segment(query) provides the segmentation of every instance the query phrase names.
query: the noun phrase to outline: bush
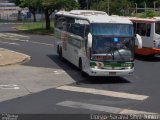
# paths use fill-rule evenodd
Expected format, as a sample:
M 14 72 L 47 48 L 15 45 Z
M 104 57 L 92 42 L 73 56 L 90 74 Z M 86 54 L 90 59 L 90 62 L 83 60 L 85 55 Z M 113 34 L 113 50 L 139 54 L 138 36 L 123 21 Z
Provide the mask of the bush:
M 160 16 L 160 12 L 157 12 L 156 10 L 156 12 L 152 10 L 147 10 L 145 14 L 145 12 L 139 13 L 135 14 L 137 15 L 131 15 L 134 16 L 141 18 L 147 18 L 147 17 L 151 18 L 156 16 L 156 17 Z
M 156 16 L 156 12 L 152 10 L 148 10 L 147 12 L 146 10 L 146 17 L 152 17 Z

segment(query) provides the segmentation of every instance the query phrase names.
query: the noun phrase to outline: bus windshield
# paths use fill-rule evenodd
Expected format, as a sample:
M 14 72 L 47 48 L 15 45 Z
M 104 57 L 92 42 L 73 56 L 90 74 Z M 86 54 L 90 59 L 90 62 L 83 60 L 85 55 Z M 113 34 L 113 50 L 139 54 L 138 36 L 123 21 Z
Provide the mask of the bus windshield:
M 120 24 L 104 23 L 94 23 L 92 24 L 91 25 L 91 33 L 94 35 L 107 35 L 114 36 L 112 35 L 121 36 L 133 36 L 133 25 L 131 24 Z
M 134 57 L 134 44 L 133 37 L 116 37 L 100 36 L 95 36 L 94 34 L 93 39 L 93 41 L 92 45 L 93 43 L 92 54 L 92 59 L 96 60 L 105 61 L 132 61 Z M 97 57 L 97 56 L 101 56 L 102 57 Z
M 160 22 L 157 22 L 155 26 L 155 32 L 160 35 Z

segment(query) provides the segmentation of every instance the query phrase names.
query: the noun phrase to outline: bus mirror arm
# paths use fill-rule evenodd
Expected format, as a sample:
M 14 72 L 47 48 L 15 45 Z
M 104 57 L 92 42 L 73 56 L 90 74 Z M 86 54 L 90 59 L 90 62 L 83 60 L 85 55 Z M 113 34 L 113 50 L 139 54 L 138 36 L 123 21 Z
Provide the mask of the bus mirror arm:
M 90 54 L 90 59 L 92 55 L 91 56 L 92 50 L 92 48 L 89 48 Z
M 136 34 L 136 39 L 138 42 L 138 48 L 141 49 L 142 47 L 142 39 L 140 35 L 138 34 Z
M 90 32 L 87 37 L 88 41 L 87 44 L 88 42 L 87 46 L 88 48 L 92 48 L 92 34 Z

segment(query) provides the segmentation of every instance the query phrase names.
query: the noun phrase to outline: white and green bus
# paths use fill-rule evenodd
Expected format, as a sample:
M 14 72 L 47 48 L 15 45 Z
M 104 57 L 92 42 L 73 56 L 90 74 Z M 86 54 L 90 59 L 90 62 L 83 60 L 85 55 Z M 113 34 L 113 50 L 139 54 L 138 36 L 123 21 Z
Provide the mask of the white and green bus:
M 129 75 L 133 73 L 134 69 L 134 56 L 135 36 L 133 30 L 133 25 L 131 21 L 127 19 L 116 16 L 109 16 L 104 12 L 99 11 L 83 10 L 73 10 L 69 12 L 63 11 L 57 12 L 55 16 L 55 40 L 56 40 L 55 44 L 59 56 L 64 58 L 76 66 L 80 69 L 82 73 L 86 73 L 90 76 L 118 76 Z M 137 35 L 137 39 L 139 43 L 139 48 L 141 48 L 141 41 L 140 36 Z

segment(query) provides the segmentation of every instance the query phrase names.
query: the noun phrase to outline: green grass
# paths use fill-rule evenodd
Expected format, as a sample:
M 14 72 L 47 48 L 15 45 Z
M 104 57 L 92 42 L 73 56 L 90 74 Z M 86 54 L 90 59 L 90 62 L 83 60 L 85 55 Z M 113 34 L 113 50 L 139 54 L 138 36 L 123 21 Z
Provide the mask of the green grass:
M 45 27 L 45 21 L 40 21 L 42 22 L 34 22 L 26 23 L 22 25 L 17 27 L 17 29 L 22 31 L 34 33 L 45 34 L 53 34 L 54 32 L 54 24 L 55 23 L 51 22 L 51 29 L 47 30 L 45 29 L 46 25 Z

